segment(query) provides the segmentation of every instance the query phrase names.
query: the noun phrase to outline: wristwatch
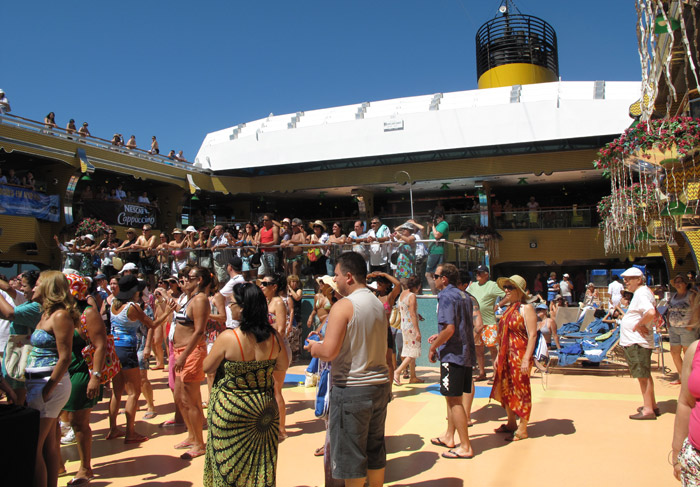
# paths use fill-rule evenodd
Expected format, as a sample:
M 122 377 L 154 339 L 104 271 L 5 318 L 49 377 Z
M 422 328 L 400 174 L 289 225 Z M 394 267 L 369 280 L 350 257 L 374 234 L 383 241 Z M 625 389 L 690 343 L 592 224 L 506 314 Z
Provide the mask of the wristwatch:
M 101 379 L 102 378 L 102 374 L 101 373 L 97 371 L 91 370 L 91 374 Z

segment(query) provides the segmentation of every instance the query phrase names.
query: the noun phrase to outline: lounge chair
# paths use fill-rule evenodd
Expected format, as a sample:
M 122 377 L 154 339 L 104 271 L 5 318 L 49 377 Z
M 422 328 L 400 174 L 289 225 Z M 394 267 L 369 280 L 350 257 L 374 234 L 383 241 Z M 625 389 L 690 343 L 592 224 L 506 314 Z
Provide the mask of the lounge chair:
M 619 342 L 620 334 L 620 328 L 618 327 L 608 333 L 610 334 L 602 340 L 595 340 L 590 337 L 584 337 L 575 339 L 568 343 L 562 345 L 562 349 L 558 351 L 554 350 L 549 353 L 558 357 L 558 365 L 563 366 L 571 365 L 580 359 L 585 359 L 593 363 L 600 363 L 607 359 L 609 354 Z

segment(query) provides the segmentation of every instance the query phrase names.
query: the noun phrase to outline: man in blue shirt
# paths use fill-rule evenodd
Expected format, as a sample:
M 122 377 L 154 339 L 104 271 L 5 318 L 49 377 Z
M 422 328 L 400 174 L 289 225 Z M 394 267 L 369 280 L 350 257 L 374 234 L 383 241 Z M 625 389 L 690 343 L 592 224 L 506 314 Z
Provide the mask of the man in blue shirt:
M 441 394 L 446 398 L 448 413 L 448 430 L 443 436 L 431 439 L 431 443 L 450 449 L 441 455 L 445 458 L 472 458 L 474 454 L 469 439 L 467 414 L 463 405 L 463 395 L 472 393 L 472 371 L 475 364 L 475 347 L 473 334 L 472 305 L 470 298 L 456 287 L 459 279 L 458 269 L 453 264 L 440 264 L 434 274 L 436 288 L 440 291 L 438 295 L 438 334 L 431 336 L 428 340 L 430 344 L 429 359 L 432 363 L 439 357 L 441 374 Z M 461 443 L 456 447 L 454 437 L 447 438 L 447 434 L 456 429 Z

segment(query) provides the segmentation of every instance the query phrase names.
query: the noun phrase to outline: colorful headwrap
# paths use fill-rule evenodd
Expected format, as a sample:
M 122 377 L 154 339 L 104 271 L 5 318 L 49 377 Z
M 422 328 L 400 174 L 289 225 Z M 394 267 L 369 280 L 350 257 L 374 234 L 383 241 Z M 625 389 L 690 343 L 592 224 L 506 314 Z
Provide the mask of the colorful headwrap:
M 79 301 L 83 301 L 87 298 L 88 294 L 88 286 L 84 277 L 76 274 L 67 274 L 66 277 L 69 283 L 69 287 L 72 295 Z

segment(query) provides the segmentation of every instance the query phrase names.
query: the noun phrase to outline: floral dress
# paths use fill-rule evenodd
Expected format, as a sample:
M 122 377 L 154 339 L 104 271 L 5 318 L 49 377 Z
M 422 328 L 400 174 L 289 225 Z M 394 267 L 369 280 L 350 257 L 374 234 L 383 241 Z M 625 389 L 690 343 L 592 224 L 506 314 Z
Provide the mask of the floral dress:
M 514 303 L 505 311 L 499 323 L 500 347 L 495 367 L 494 383 L 490 397 L 501 403 L 504 407 L 508 407 L 520 417 L 529 420 L 532 403 L 529 371 L 524 373 L 521 370 L 521 364 L 527 348 L 528 336 L 524 318 L 520 311 L 521 303 Z
M 404 243 L 399 246 L 398 251 L 397 266 L 395 275 L 396 279 L 409 278 L 415 275 L 415 260 L 416 260 L 414 248 L 409 243 Z
M 404 299 L 398 299 L 398 306 L 401 318 L 401 329 L 403 340 L 402 357 L 417 358 L 421 356 L 421 341 L 418 337 L 418 331 L 417 324 L 413 323 L 410 314 L 408 300 L 412 293 L 408 293 Z

